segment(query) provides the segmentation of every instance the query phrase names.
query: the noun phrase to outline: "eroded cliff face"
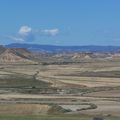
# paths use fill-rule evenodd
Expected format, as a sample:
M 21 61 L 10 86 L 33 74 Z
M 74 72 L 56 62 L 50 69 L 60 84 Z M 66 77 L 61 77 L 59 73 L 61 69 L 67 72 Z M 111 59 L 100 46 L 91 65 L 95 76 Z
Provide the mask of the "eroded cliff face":
M 7 63 L 6 62 L 8 63 L 11 62 L 9 63 L 14 62 L 12 63 L 19 62 L 32 62 L 31 57 L 32 57 L 32 53 L 25 49 L 19 48 L 1 48 L 0 51 L 0 62 L 5 63 L 3 62 Z

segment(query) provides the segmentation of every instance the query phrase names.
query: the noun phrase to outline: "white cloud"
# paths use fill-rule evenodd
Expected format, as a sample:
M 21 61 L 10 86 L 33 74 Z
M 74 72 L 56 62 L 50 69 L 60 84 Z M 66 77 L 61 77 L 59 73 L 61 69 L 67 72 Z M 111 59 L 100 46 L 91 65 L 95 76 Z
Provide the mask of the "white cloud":
M 56 29 L 48 29 L 42 30 L 42 34 L 43 33 L 47 35 L 55 36 L 59 33 L 59 29 L 55 28 Z
M 19 30 L 18 31 L 16 38 L 15 36 L 16 40 L 20 41 L 21 40 L 22 41 L 23 39 L 23 43 L 25 40 L 27 42 L 31 42 L 35 40 L 35 33 L 32 29 L 31 27 L 27 26 L 21 26 Z
M 7 38 L 9 38 L 13 40 L 19 42 L 17 41 L 21 42 L 24 42 L 24 39 L 12 36 L 7 36 Z
M 32 28 L 28 26 L 23 26 L 19 29 L 18 34 L 23 35 L 27 35 L 32 32 Z
M 50 29 L 42 29 L 44 30 L 40 29 L 32 29 L 31 27 L 24 25 L 26 26 L 21 26 L 16 35 L 12 36 L 7 36 L 11 39 L 19 42 L 33 42 L 34 41 L 36 37 L 41 36 L 53 36 L 53 37 L 57 35 L 58 33 L 59 35 L 59 31 L 60 32 L 58 28 Z

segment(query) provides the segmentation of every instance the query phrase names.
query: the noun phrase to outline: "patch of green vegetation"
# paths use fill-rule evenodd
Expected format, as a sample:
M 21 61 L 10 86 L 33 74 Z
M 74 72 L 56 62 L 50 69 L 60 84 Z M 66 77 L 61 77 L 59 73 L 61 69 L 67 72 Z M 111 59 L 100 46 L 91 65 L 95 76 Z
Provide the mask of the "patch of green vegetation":
M 39 120 L 35 117 L 31 116 L 12 116 L 4 115 L 0 115 L 0 120 Z
M 71 110 L 69 109 L 65 109 L 58 105 L 52 105 L 52 107 L 48 110 L 48 114 L 62 114 L 67 112 L 71 112 Z
M 97 72 L 89 71 L 90 72 L 86 71 L 84 72 L 78 72 L 67 74 L 58 74 L 58 76 L 76 76 L 80 77 L 78 76 L 83 77 L 98 77 L 111 78 L 120 78 L 120 71 L 101 71 Z
M 120 120 L 120 116 L 108 116 L 110 117 L 105 117 L 105 120 Z
M 57 115 L 39 115 L 41 116 L 37 115 L 35 116 L 29 115 L 0 115 L 0 120 L 93 120 L 94 116 L 93 115 L 79 114 L 61 114 Z M 120 116 L 111 116 L 113 115 L 107 116 L 103 116 L 101 115 L 103 119 L 104 120 L 120 120 Z
M 13 115 L 15 116 L 10 116 L 6 115 L 8 116 L 0 115 L 0 120 L 92 120 L 92 117 L 86 116 L 78 116 L 64 115 L 53 115 L 39 116 L 19 116 Z
M 10 92 L 26 93 L 32 94 L 43 93 L 43 94 L 46 93 L 56 93 L 57 91 L 57 89 L 56 88 L 52 88 L 51 85 L 51 83 L 48 83 L 41 80 L 37 80 L 35 77 L 35 76 L 28 75 L 16 74 L 9 74 L 11 75 L 7 75 L 3 77 L 0 77 L 0 90 L 6 90 Z
M 0 87 L 24 87 L 22 86 L 27 87 L 32 87 L 34 86 L 41 87 L 39 86 L 48 87 L 48 83 L 42 82 L 44 81 L 39 81 L 33 78 L 33 76 L 23 75 L 15 74 L 11 74 L 13 75 L 9 75 L 5 77 L 0 78 Z

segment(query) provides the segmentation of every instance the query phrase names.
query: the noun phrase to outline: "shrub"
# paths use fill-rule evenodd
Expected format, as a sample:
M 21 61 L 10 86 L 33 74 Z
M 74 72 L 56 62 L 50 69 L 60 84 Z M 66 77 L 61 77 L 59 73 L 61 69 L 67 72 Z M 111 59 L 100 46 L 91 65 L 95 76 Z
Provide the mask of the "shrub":
M 94 117 L 93 120 L 105 120 L 101 117 Z

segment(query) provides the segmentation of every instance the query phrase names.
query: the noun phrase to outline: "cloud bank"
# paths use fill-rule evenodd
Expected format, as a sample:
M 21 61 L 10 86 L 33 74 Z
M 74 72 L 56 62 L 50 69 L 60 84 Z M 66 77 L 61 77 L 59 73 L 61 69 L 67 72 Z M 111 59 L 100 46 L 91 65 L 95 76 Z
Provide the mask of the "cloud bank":
M 49 36 L 53 37 L 59 34 L 60 32 L 61 31 L 57 28 L 49 29 L 33 29 L 30 27 L 26 25 L 25 26 L 21 26 L 17 33 L 13 36 L 9 35 L 11 36 L 6 36 L 9 38 L 17 42 L 32 42 L 36 40 L 36 37 L 41 36 Z
M 56 29 L 51 29 L 41 30 L 41 31 L 44 35 L 48 35 L 55 36 L 59 33 L 59 29 L 55 28 Z

